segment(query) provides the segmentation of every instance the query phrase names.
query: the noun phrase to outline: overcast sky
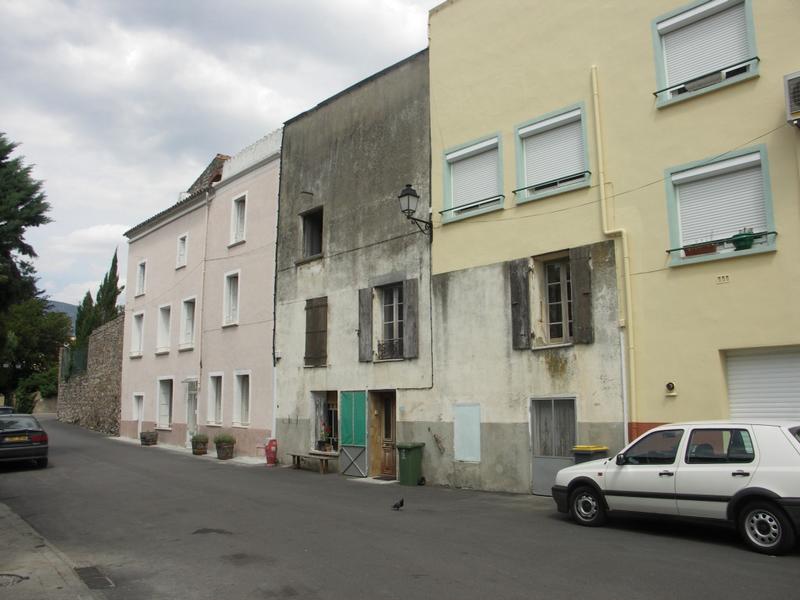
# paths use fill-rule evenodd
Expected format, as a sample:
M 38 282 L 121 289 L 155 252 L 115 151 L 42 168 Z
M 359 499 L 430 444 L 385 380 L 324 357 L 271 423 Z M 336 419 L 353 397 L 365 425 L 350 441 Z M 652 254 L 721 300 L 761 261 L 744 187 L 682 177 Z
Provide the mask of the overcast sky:
M 77 304 L 89 288 L 94 294 L 117 246 L 124 266 L 127 245 L 122 233 L 131 226 L 174 203 L 217 153 L 233 154 L 296 115 L 337 92 L 427 46 L 427 11 L 442 0 L 57 0 L 1 0 L 0 12 L 3 34 L 0 38 L 0 130 L 22 147 L 16 152 L 35 165 L 34 176 L 44 181 L 54 223 L 29 231 L 27 237 L 40 256 L 36 263 L 40 286 L 54 299 Z

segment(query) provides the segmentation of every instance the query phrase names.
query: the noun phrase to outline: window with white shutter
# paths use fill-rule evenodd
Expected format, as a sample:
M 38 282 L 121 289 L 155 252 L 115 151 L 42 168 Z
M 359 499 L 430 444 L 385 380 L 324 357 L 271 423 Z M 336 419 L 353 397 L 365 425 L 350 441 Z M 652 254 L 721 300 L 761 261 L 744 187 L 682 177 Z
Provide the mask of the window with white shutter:
M 225 275 L 224 295 L 223 310 L 224 308 L 223 319 L 223 326 L 238 324 L 239 316 L 239 285 L 240 279 L 238 271 Z
M 697 256 L 774 249 L 774 235 L 764 148 L 739 153 L 735 156 L 686 168 L 671 169 L 667 182 L 670 195 L 672 257 L 678 260 Z
M 178 269 L 186 266 L 187 262 L 188 236 L 188 232 L 178 237 L 177 240 L 176 265 L 176 269 Z
M 179 349 L 184 350 L 191 349 L 194 345 L 195 314 L 196 302 L 195 298 L 183 300 L 182 304 L 181 327 Z
M 172 420 L 172 401 L 173 381 L 170 377 L 169 379 L 159 379 L 158 384 L 158 428 L 170 428 Z
M 445 154 L 447 180 L 446 207 L 442 213 L 447 220 L 481 213 L 491 209 L 502 208 L 503 201 L 499 138 L 495 137 Z
M 163 305 L 159 307 L 157 333 L 156 354 L 168 353 L 170 349 L 171 325 L 171 305 Z
M 246 220 L 246 194 L 233 200 L 231 220 L 231 231 L 230 244 L 236 244 L 245 240 Z
M 656 93 L 659 104 L 716 87 L 723 83 L 737 81 L 757 74 L 758 58 L 755 51 L 753 25 L 749 4 L 746 0 L 711 0 L 693 8 L 679 10 L 656 20 L 655 29 L 660 55 L 656 57 L 658 63 L 659 89 Z
M 520 155 L 519 189 L 515 191 L 518 201 L 542 197 L 585 186 L 590 184 L 582 107 L 573 107 L 558 114 L 539 119 L 518 128 L 518 151 Z

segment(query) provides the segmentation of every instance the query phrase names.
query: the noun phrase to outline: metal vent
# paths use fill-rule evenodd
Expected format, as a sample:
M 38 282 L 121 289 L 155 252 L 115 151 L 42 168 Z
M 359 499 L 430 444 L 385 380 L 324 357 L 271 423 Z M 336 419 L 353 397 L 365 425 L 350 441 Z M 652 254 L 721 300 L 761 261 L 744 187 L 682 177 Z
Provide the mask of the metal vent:
M 784 76 L 784 83 L 786 100 L 787 122 L 800 126 L 800 71 Z

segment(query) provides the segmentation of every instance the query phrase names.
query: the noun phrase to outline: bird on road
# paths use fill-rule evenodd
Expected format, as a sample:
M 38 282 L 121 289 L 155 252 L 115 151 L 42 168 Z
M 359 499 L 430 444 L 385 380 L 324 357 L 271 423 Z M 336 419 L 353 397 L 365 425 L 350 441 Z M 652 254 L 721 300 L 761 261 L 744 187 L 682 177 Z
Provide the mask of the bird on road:
M 404 500 L 402 497 L 401 499 L 393 504 L 392 509 L 396 511 L 399 511 L 404 505 Z

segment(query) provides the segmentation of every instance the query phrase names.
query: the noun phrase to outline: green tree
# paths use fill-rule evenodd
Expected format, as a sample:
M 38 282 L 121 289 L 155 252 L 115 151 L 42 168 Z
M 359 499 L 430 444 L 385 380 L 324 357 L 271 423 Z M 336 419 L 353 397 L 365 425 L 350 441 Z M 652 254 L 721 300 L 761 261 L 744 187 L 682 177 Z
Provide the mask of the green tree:
M 24 236 L 27 229 L 49 223 L 50 219 L 46 214 L 49 206 L 42 188 L 43 184 L 31 176 L 32 165 L 24 165 L 22 157 L 10 158 L 18 144 L 8 141 L 4 133 L 0 132 L 0 312 L 13 303 L 32 296 L 36 293 L 35 280 L 33 268 L 28 260 L 37 256 L 32 246 L 25 241 Z
M 124 287 L 119 287 L 119 280 L 117 264 L 117 252 L 116 248 L 109 269 L 102 281 L 96 296 L 95 313 L 96 311 L 95 328 L 114 319 L 119 315 L 119 310 L 117 306 L 117 300 Z
M 91 293 L 87 291 L 82 302 L 78 307 L 76 316 L 75 329 L 76 336 L 74 346 L 80 348 L 86 348 L 88 344 L 88 340 L 89 336 L 96 326 L 97 312 Z

